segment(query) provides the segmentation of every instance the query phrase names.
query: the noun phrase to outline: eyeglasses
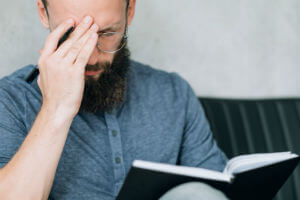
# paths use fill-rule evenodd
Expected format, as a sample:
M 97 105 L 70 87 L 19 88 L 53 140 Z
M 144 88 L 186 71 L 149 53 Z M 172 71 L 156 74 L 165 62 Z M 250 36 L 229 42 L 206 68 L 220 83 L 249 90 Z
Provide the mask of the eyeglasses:
M 98 50 L 103 52 L 106 53 L 113 54 L 119 51 L 123 48 L 124 48 L 127 43 L 128 38 L 127 33 L 127 16 L 129 5 L 129 1 L 127 0 L 126 11 L 126 20 L 125 29 L 124 33 L 116 32 L 108 32 L 102 33 L 100 34 L 98 39 L 97 46 Z
M 126 45 L 128 37 L 127 36 L 127 26 L 124 33 L 116 32 L 109 32 L 101 33 L 99 36 L 97 44 L 97 48 L 101 51 L 103 52 L 112 54 L 117 52 L 122 49 Z

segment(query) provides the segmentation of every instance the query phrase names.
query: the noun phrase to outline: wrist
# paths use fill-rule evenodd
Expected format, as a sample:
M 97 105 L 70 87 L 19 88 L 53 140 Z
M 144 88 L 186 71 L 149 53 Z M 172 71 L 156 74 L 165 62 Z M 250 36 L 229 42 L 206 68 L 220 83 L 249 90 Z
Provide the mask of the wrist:
M 71 123 L 77 113 L 72 110 L 64 107 L 52 105 L 51 104 L 43 103 L 41 108 L 40 113 L 44 116 L 45 116 L 50 120 L 54 122 L 58 125 L 63 123 L 64 124 L 71 124 Z

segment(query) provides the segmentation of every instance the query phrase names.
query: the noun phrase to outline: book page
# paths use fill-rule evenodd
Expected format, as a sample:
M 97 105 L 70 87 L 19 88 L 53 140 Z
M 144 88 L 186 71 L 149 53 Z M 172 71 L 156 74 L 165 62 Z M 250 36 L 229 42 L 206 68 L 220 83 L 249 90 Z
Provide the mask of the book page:
M 238 156 L 232 159 L 228 162 L 226 167 L 223 172 L 223 173 L 228 174 L 235 174 L 254 169 L 280 162 L 286 160 L 294 158 L 298 156 L 298 155 L 290 153 L 291 152 L 280 152 L 278 153 L 272 153 L 254 154 Z
M 180 175 L 206 179 L 211 180 L 217 180 L 226 182 L 230 182 L 232 178 L 232 176 L 227 174 L 224 174 L 220 172 L 206 169 L 192 167 L 180 166 L 152 162 L 139 160 L 135 160 L 133 163 L 133 167 L 134 167 L 151 170 L 154 171 L 163 172 L 172 174 L 176 174 Z

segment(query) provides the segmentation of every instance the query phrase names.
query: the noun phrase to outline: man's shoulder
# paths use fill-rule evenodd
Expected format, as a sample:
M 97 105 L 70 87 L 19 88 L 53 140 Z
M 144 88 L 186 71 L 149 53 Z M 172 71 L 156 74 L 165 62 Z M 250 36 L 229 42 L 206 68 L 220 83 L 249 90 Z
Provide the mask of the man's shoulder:
M 11 74 L 4 77 L 0 80 L 0 117 L 1 125 L 4 126 L 11 127 L 11 122 L 19 121 L 23 121 L 23 117 L 26 109 L 25 108 L 26 97 L 25 94 L 29 90 L 31 86 L 25 81 L 25 77 L 29 74 L 34 66 L 33 65 L 29 65 L 24 67 L 17 70 Z
M 135 61 L 132 61 L 131 64 L 131 72 L 135 75 L 136 75 L 140 78 L 164 78 L 174 76 L 175 73 L 172 73 L 164 71 L 160 69 L 153 68 L 152 66 Z
M 187 81 L 185 80 L 179 75 L 175 72 L 168 72 L 158 69 L 156 69 L 148 65 L 144 64 L 134 61 L 132 61 L 130 77 L 131 81 L 130 82 L 130 87 L 135 88 L 135 92 L 139 94 L 143 94 L 148 96 L 156 97 L 156 95 L 159 95 L 160 99 L 164 98 L 165 99 L 180 99 L 184 101 L 187 93 L 190 92 L 191 88 Z
M 25 66 L 4 77 L 0 79 L 0 87 L 2 87 L 4 85 L 11 85 L 11 84 L 15 85 L 15 82 L 24 82 L 25 84 L 25 78 L 29 75 L 31 71 L 35 66 L 33 65 L 29 65 Z
M 15 96 L 19 95 L 24 91 L 26 87 L 28 87 L 26 82 L 25 79 L 31 71 L 35 66 L 33 65 L 28 65 L 26 66 L 21 68 L 15 71 L 9 75 L 5 76 L 4 77 L 0 79 L 0 94 L 3 98 L 3 94 L 4 95 L 10 94 L 10 96 Z
M 131 77 L 136 81 L 149 84 L 152 85 L 162 85 L 178 87 L 186 87 L 189 85 L 188 84 L 180 75 L 175 72 L 169 72 L 159 69 L 153 68 L 152 66 L 141 63 L 136 61 L 132 61 L 131 70 Z

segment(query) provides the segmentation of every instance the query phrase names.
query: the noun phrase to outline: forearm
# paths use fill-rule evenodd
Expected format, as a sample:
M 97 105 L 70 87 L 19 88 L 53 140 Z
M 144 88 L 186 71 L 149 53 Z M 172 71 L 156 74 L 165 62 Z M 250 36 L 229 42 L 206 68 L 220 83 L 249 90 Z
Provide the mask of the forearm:
M 28 135 L 21 146 L 18 151 L 8 164 L 0 171 L 0 199 L 28 199 L 35 200 L 48 199 L 49 194 L 51 189 L 56 170 L 68 133 L 73 117 L 65 117 L 59 114 L 59 112 L 43 107 L 37 117 Z

